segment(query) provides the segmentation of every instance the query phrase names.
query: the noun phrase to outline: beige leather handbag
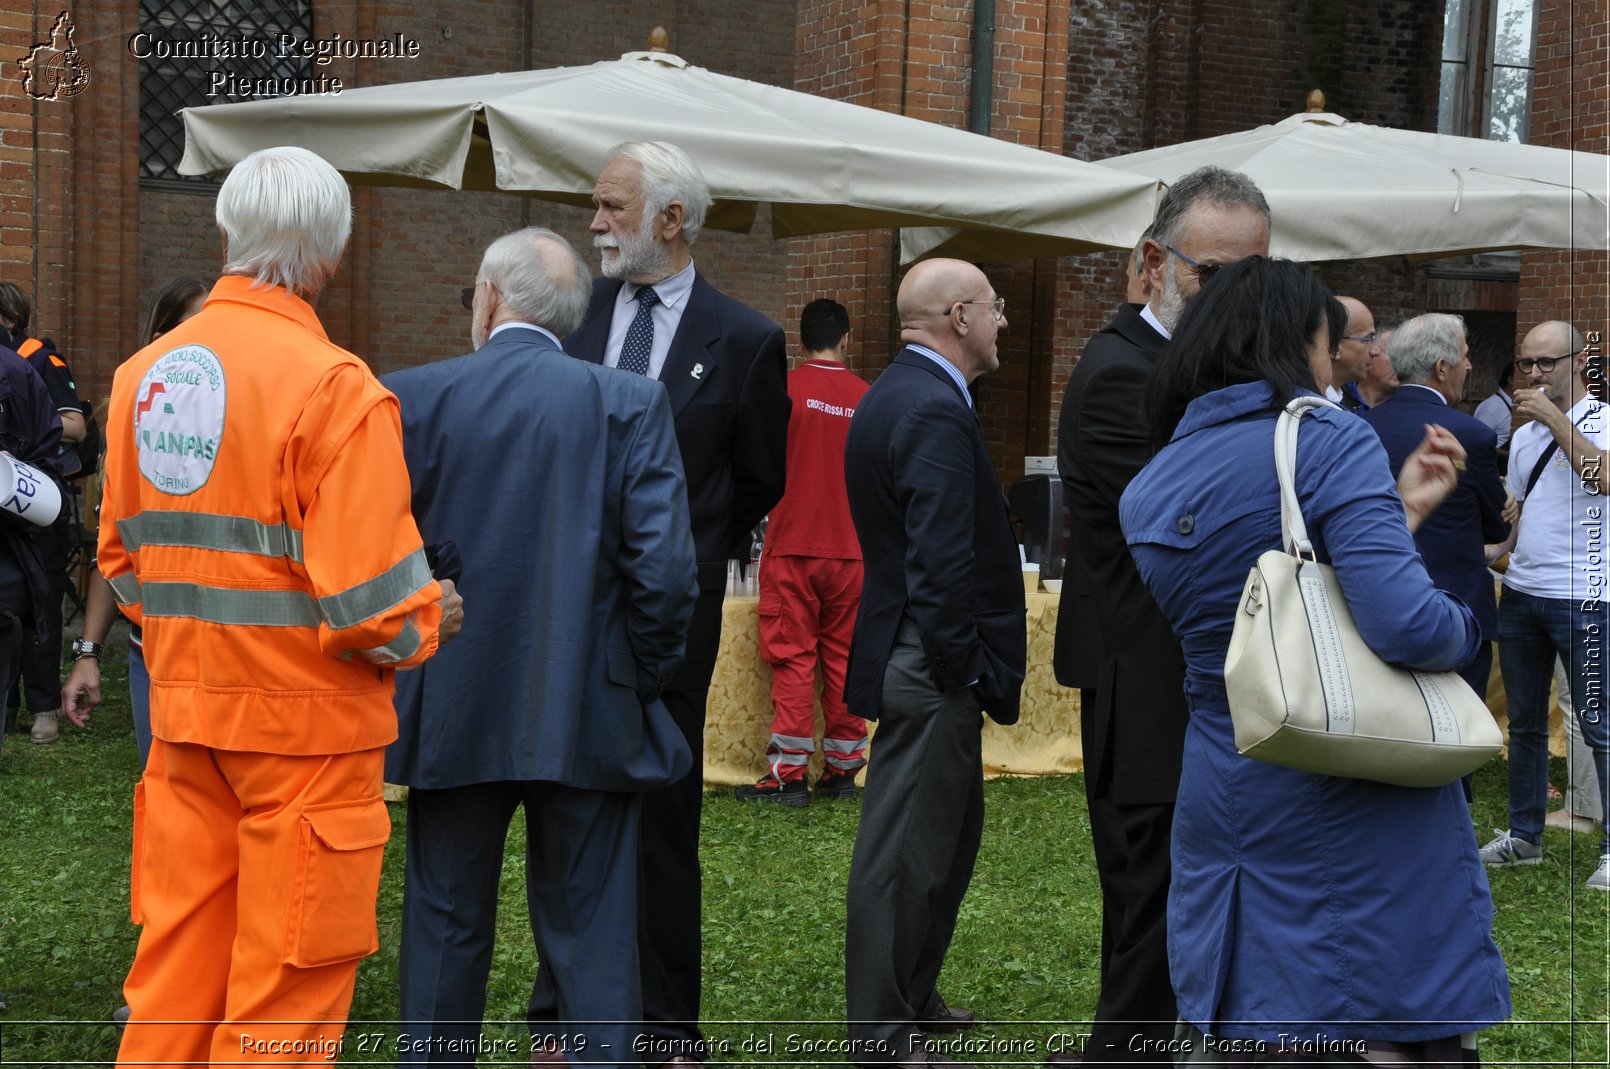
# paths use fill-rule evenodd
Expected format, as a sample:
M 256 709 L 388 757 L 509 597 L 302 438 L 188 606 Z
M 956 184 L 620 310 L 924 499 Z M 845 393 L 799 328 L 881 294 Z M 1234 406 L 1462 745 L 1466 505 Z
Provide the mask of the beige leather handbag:
M 1281 494 L 1284 549 L 1263 553 L 1250 571 L 1236 615 L 1224 671 L 1238 752 L 1262 761 L 1311 773 L 1372 780 L 1407 787 L 1440 787 L 1478 768 L 1502 748 L 1501 732 L 1482 699 L 1454 672 L 1421 672 L 1385 663 L 1362 640 L 1332 567 L 1316 562 L 1295 491 L 1296 438 L 1303 413 L 1331 403 L 1312 395 L 1295 398 L 1276 421 L 1275 456 Z

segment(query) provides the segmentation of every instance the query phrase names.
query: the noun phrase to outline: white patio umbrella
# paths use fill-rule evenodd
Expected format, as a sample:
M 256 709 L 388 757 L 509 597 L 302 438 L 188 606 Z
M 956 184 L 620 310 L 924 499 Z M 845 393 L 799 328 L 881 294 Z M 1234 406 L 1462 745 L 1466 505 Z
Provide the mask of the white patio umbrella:
M 369 87 L 327 96 L 297 96 L 185 109 L 186 151 L 179 170 L 190 175 L 223 171 L 255 149 L 289 143 L 317 152 L 358 184 L 510 191 L 580 205 L 589 204 L 593 182 L 609 148 L 624 140 L 659 139 L 679 144 L 701 168 L 717 201 L 706 225 L 747 232 L 759 203 L 770 203 L 772 233 L 782 237 L 852 229 L 920 225 L 957 225 L 1052 239 L 1072 250 L 1124 247 L 1151 217 L 1159 185 L 1154 180 L 878 110 L 708 72 L 666 52 L 635 52 L 599 64 Z
M 1271 254 L 1307 262 L 1400 255 L 1423 258 L 1522 248 L 1610 248 L 1610 157 L 1600 154 L 1395 129 L 1352 122 L 1332 113 L 1310 112 L 1252 130 L 1100 160 L 1102 166 L 1150 176 L 1168 185 L 1199 166 L 1214 165 L 1247 173 L 1266 194 L 1272 209 Z M 936 251 L 966 254 L 978 237 L 949 231 L 920 230 L 901 234 L 906 258 Z M 1045 254 L 1059 253 L 1053 241 L 1040 241 Z

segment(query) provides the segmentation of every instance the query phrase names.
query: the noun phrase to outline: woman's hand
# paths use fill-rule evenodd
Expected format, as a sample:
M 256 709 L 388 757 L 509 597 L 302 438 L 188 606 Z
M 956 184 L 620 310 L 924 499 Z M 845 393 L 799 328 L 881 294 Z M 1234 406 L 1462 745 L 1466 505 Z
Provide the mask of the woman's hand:
M 1398 478 L 1398 491 L 1405 507 L 1409 531 L 1414 532 L 1428 515 L 1440 504 L 1456 485 L 1460 474 L 1465 468 L 1465 450 L 1453 434 L 1441 426 L 1427 425 L 1425 440 L 1405 461 Z

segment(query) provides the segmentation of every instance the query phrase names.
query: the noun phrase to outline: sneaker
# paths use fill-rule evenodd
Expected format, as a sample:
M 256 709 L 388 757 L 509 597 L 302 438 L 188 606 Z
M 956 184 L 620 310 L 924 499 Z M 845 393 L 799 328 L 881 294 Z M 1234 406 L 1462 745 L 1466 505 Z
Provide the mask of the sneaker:
M 1586 882 L 1585 887 L 1591 889 L 1610 893 L 1610 852 L 1603 855 L 1598 867 Z
M 816 782 L 814 791 L 818 799 L 834 799 L 853 798 L 856 793 L 855 772 L 836 772 L 828 770 Z
M 30 735 L 31 742 L 38 744 L 47 744 L 56 742 L 59 736 L 58 716 L 56 711 L 35 713 Z
M 1481 848 L 1480 855 L 1484 864 L 1492 867 L 1537 864 L 1541 861 L 1542 849 L 1540 845 L 1535 845 L 1515 837 L 1507 830 L 1494 829 L 1498 832 L 1497 837 Z
M 1545 826 L 1564 830 L 1572 833 L 1585 834 L 1595 832 L 1597 825 L 1593 819 L 1578 815 L 1567 809 L 1562 808 L 1548 814 L 1545 820 Z
M 804 807 L 810 805 L 810 796 L 807 783 L 804 777 L 787 780 L 780 782 L 769 775 L 753 785 L 738 787 L 735 792 L 737 799 L 743 802 L 763 801 L 780 803 L 790 807 Z

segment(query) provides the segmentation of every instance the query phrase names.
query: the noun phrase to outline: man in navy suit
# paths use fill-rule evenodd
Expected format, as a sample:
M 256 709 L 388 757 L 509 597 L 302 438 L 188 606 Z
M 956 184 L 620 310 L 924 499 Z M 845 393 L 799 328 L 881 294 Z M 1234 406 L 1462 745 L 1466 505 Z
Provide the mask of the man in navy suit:
M 701 986 L 701 901 L 698 850 L 705 706 L 719 643 L 727 560 L 738 554 L 748 557 L 751 531 L 783 495 L 789 411 L 785 338 L 777 324 L 714 289 L 695 268 L 691 253 L 711 199 L 707 185 L 686 153 L 666 142 L 628 142 L 612 150 L 595 183 L 593 231 L 605 277 L 596 282 L 585 322 L 563 344 L 572 356 L 658 379 L 669 399 L 687 482 L 687 495 L 698 564 L 699 596 L 687 637 L 686 660 L 665 688 L 664 700 L 694 755 L 691 771 L 678 782 L 646 799 L 641 839 L 639 939 L 642 960 L 645 1062 L 652 1066 L 702 1063 L 704 1047 L 698 1024 Z M 552 1017 L 552 992 L 543 970 L 534 989 L 529 1012 L 534 1022 Z
M 1017 722 L 1026 655 L 1025 601 L 1015 531 L 967 387 L 978 376 L 998 369 L 996 337 L 1005 326 L 1004 304 L 981 271 L 962 261 L 937 259 L 915 265 L 900 285 L 896 305 L 906 346 L 863 397 L 851 422 L 845 453 L 849 505 L 864 559 L 864 580 L 845 684 L 849 711 L 878 723 L 848 882 L 846 940 L 846 1000 L 852 1061 L 865 1065 L 955 1065 L 923 1039 L 921 1033 L 967 1027 L 972 1014 L 946 1008 L 936 986 L 979 849 L 983 820 L 981 713 L 1004 725 Z
M 461 589 L 472 591 L 482 609 L 467 620 L 458 641 L 423 670 L 398 675 L 399 736 L 387 754 L 387 780 L 410 785 L 399 1015 L 418 1044 L 405 1047 L 403 1061 L 471 1063 L 485 1002 L 503 845 L 514 808 L 525 806 L 527 898 L 537 952 L 556 989 L 558 1034 L 533 1060 L 564 1064 L 567 1049 L 592 1064 L 638 1065 L 631 1048 L 640 1015 L 636 918 L 638 829 L 642 795 L 686 776 L 692 756 L 659 696 L 679 663 L 696 596 L 696 573 L 683 474 L 665 392 L 648 380 L 571 359 L 557 340 L 580 322 L 591 293 L 588 269 L 568 243 L 549 230 L 529 229 L 505 236 L 487 248 L 473 292 L 472 355 L 392 374 L 384 381 L 400 400 L 414 514 L 427 545 L 451 540 L 462 559 Z
M 1382 439 L 1394 474 L 1424 438 L 1427 424 L 1442 426 L 1456 436 L 1466 452 L 1466 469 L 1460 474 L 1458 485 L 1415 532 L 1415 540 L 1436 587 L 1460 597 L 1473 611 L 1483 640 L 1477 657 L 1458 671 L 1479 695 L 1485 697 L 1492 660 L 1491 640 L 1496 637 L 1497 605 L 1484 545 L 1505 541 L 1510 528 L 1503 518 L 1506 496 L 1496 460 L 1496 435 L 1490 427 L 1453 406 L 1461 399 L 1471 364 L 1463 319 L 1451 314 L 1425 314 L 1405 322 L 1392 333 L 1389 357 L 1402 386 L 1385 402 L 1360 414 Z

